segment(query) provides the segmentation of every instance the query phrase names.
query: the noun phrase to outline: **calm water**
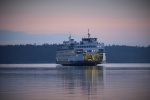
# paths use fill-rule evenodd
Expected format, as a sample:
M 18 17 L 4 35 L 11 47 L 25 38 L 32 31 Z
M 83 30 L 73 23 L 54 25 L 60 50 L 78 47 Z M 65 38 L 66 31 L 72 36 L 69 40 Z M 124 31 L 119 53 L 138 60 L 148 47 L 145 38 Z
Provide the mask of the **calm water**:
M 68 66 L 66 67 L 58 65 L 52 64 L 11 64 L 9 65 L 0 65 L 0 100 L 150 100 L 150 64 L 107 64 L 96 66 Z

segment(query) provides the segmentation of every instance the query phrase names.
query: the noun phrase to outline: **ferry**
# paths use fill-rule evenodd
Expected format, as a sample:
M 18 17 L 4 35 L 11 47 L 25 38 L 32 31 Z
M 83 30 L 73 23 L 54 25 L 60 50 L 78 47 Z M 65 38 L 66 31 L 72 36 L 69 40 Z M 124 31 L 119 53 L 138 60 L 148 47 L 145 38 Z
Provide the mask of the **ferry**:
M 64 66 L 92 66 L 90 65 L 94 66 L 98 64 L 105 63 L 106 61 L 106 55 L 105 50 L 104 43 L 99 43 L 97 40 L 97 38 L 91 38 L 89 31 L 88 29 L 88 37 L 86 38 L 81 38 L 83 39 L 79 42 L 76 42 L 75 40 L 71 38 L 71 34 L 69 37 L 69 41 L 63 41 L 63 44 L 60 44 L 57 49 L 56 54 L 56 63 L 59 64 L 63 65 Z

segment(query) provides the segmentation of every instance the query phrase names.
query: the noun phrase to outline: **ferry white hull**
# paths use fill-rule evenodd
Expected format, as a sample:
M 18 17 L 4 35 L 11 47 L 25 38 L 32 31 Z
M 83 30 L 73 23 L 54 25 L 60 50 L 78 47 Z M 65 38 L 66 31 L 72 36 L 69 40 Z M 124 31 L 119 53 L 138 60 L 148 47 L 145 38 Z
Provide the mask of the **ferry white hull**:
M 105 63 L 106 62 L 105 57 L 106 59 L 105 54 L 105 53 L 101 54 L 95 54 L 84 55 L 80 54 L 80 55 L 73 57 L 74 56 L 69 56 L 67 57 L 69 58 L 65 57 L 58 61 L 56 60 L 57 65 L 58 64 L 61 64 L 65 66 L 93 66 L 99 64 Z M 68 58 L 67 59 L 67 60 L 64 59 Z M 90 57 L 88 56 L 90 55 Z M 96 57 L 94 56 L 96 55 Z

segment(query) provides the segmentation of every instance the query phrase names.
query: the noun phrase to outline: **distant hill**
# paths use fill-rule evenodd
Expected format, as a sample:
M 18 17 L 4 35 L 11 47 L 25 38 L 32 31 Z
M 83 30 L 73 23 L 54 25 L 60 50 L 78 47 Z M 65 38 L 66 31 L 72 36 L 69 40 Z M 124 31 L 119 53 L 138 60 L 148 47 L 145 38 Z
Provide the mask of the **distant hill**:
M 55 63 L 56 49 L 57 46 L 55 45 L 49 45 L 46 44 L 42 45 L 12 45 L 4 46 L 0 46 L 0 61 L 1 65 L 3 63 Z
M 150 63 L 150 46 L 146 47 L 129 46 L 118 46 L 114 45 L 112 46 L 107 46 L 105 47 L 106 51 L 107 62 L 112 63 Z
M 22 63 L 55 63 L 56 54 L 57 46 L 56 44 L 51 45 L 47 44 L 39 45 L 32 45 L 29 44 L 25 45 L 8 45 L 0 46 L 0 64 L 5 64 Z M 106 52 L 107 63 L 150 63 L 150 45 L 149 47 L 145 47 L 129 46 L 117 46 L 115 45 L 111 46 L 105 46 Z

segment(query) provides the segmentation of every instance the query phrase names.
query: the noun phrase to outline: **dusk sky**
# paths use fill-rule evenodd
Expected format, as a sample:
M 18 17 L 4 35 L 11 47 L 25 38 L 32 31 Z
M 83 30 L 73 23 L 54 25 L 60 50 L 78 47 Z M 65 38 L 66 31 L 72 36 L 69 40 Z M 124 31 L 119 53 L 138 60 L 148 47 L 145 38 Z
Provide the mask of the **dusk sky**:
M 62 43 L 62 41 L 67 40 L 71 33 L 72 37 L 78 41 L 82 38 L 87 36 L 87 30 L 90 29 L 91 37 L 97 37 L 100 42 L 104 42 L 106 45 L 110 44 L 125 45 L 129 45 L 136 46 L 134 45 L 142 46 L 146 46 L 150 45 L 150 0 L 1 0 L 0 3 L 0 44 L 27 44 L 25 43 L 31 44 L 35 43 L 40 44 L 47 43 L 51 44 L 52 43 Z

